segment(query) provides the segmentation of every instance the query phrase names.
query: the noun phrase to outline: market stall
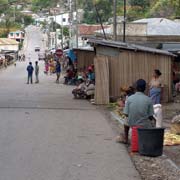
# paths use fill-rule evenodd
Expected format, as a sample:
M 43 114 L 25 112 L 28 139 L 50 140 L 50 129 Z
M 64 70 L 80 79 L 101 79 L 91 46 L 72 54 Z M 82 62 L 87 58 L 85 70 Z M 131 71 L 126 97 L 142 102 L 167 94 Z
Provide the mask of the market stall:
M 159 69 L 162 73 L 162 77 L 164 85 L 164 94 L 163 101 L 166 102 L 170 101 L 172 98 L 172 73 L 171 69 L 172 65 L 172 60 L 174 59 L 175 55 L 166 51 L 159 50 L 136 45 L 119 42 L 109 41 L 106 40 L 90 39 L 89 42 L 95 49 L 96 55 L 94 60 L 96 75 L 96 79 L 98 79 L 100 75 L 100 72 L 104 71 L 104 74 L 110 77 L 105 81 L 100 84 L 96 84 L 96 92 L 100 92 L 97 94 L 104 95 L 103 91 L 108 91 L 102 87 L 106 87 L 109 91 L 109 97 L 120 97 L 120 87 L 124 86 L 130 86 L 134 84 L 136 80 L 141 78 L 146 80 L 146 82 L 150 82 L 154 69 Z M 101 61 L 106 61 L 108 58 L 108 67 L 105 71 L 102 67 L 96 65 Z M 95 98 L 96 104 L 103 104 L 96 99 Z M 102 85 L 102 83 L 106 83 L 106 85 Z M 101 99 L 100 97 L 97 98 Z M 105 101 L 107 103 L 109 102 Z

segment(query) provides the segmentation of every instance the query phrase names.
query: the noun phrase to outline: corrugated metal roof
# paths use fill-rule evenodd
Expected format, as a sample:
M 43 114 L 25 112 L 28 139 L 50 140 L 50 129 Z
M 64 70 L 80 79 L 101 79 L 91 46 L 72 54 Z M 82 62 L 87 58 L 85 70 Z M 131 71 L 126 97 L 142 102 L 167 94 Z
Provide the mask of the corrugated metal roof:
M 11 33 L 25 33 L 23 31 L 19 30 L 10 32 Z
M 17 45 L 20 43 L 15 40 L 7 38 L 0 38 L 0 45 Z
M 92 38 L 91 40 L 90 38 L 88 42 L 92 44 L 93 45 L 99 45 L 111 47 L 122 49 L 135 51 L 139 51 L 152 53 L 157 54 L 161 54 L 169 56 L 175 56 L 175 55 L 167 51 L 151 48 L 137 45 L 133 44 L 126 43 L 117 41 L 111 41 L 99 39 Z
M 174 21 L 164 18 L 148 18 L 146 19 L 142 19 L 134 21 L 134 23 L 147 23 L 147 35 L 171 35 L 175 36 L 175 35 L 179 36 L 180 34 L 180 23 L 178 23 Z
M 94 51 L 94 48 L 92 47 L 82 47 L 78 48 L 73 48 L 73 50 L 77 50 L 86 51 Z

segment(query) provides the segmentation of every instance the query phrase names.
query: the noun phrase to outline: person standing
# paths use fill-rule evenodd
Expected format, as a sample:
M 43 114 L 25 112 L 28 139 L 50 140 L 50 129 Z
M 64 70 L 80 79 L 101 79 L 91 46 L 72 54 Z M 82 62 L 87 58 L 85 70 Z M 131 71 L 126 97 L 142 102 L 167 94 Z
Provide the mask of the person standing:
M 150 88 L 149 93 L 149 95 L 154 105 L 156 104 L 160 104 L 161 99 L 163 90 L 163 85 L 161 77 L 162 73 L 161 74 L 160 70 L 156 69 L 155 68 L 153 76 L 149 84 Z
M 58 59 L 56 62 L 56 77 L 57 75 L 56 83 L 59 83 L 59 81 L 61 70 L 61 65 Z
M 38 61 L 36 61 L 35 64 L 35 72 L 36 82 L 34 83 L 39 83 L 39 68 Z
M 32 65 L 32 62 L 29 62 L 29 65 L 27 66 L 28 78 L 27 83 L 28 85 L 30 80 L 31 84 L 33 84 L 33 73 L 34 69 Z

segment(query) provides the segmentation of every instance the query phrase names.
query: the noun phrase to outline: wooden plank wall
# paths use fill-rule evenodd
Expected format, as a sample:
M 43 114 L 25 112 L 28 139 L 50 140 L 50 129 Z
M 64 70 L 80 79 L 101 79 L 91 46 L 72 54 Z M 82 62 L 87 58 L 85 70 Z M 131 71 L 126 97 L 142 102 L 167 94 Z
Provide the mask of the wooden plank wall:
M 110 77 L 110 96 L 119 96 L 120 94 L 120 88 L 121 86 L 125 86 L 134 85 L 132 84 L 136 82 L 136 80 L 141 78 L 147 80 L 145 81 L 150 82 L 151 79 L 153 74 L 154 69 L 159 69 L 162 73 L 162 78 L 165 85 L 164 91 L 164 96 L 163 101 L 168 102 L 171 98 L 171 57 L 169 56 L 160 55 L 148 53 L 140 52 L 127 51 L 123 51 L 122 53 L 121 51 L 118 57 L 108 57 L 110 70 L 109 69 Z
M 76 50 L 78 62 L 77 67 L 78 69 L 82 69 L 86 67 L 86 68 L 90 65 L 94 63 L 95 52 L 93 51 L 80 50 Z
M 107 57 L 97 56 L 94 60 L 95 69 L 96 77 L 95 94 L 95 104 L 101 105 L 108 104 L 109 102 L 109 70 L 109 64 L 108 59 Z

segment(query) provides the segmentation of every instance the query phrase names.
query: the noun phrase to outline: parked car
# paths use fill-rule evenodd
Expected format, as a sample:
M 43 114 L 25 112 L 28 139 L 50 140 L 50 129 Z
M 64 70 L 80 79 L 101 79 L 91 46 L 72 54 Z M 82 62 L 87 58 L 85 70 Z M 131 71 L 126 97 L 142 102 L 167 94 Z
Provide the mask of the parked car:
M 39 52 L 40 51 L 40 47 L 36 46 L 38 47 L 35 47 L 35 52 Z
M 44 52 L 40 52 L 38 55 L 38 60 L 45 60 L 45 53 Z

